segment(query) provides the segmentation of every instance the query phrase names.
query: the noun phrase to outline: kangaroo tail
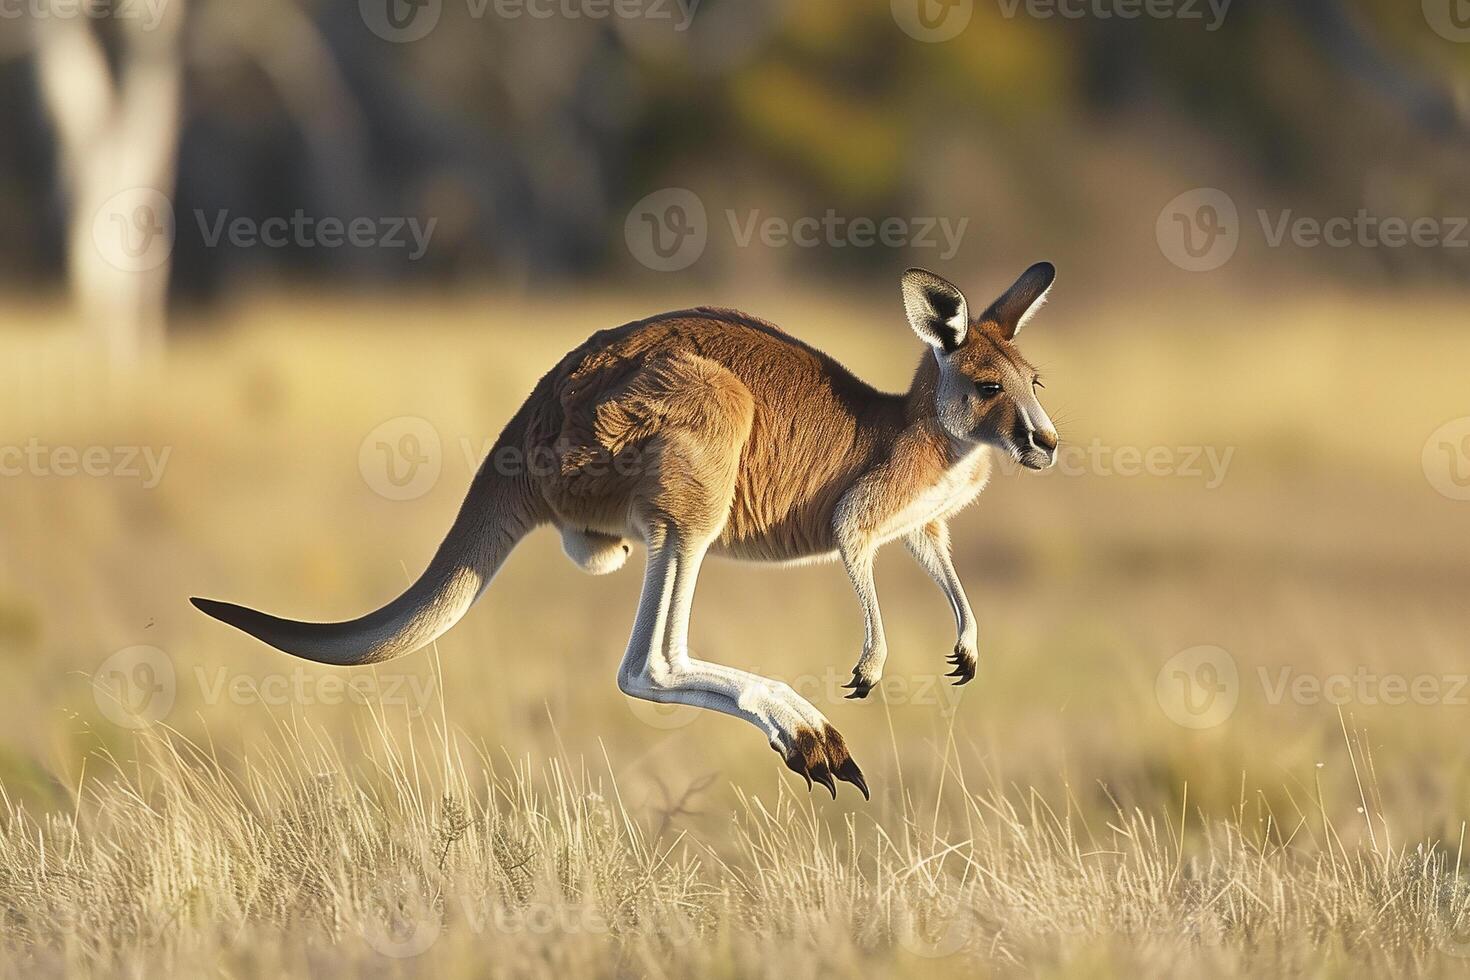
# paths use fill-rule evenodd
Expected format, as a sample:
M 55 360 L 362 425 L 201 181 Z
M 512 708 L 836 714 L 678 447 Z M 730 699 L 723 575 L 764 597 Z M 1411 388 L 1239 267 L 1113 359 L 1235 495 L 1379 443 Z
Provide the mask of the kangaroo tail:
M 339 665 L 371 664 L 402 656 L 425 646 L 455 625 L 478 599 L 520 539 L 537 524 L 530 491 L 521 478 L 501 474 L 494 468 L 494 451 L 478 470 L 454 523 L 424 573 L 403 594 L 376 611 L 347 622 L 319 623 L 287 620 L 236 604 L 194 597 L 191 603 L 208 615 L 241 630 L 286 653 L 317 662 Z

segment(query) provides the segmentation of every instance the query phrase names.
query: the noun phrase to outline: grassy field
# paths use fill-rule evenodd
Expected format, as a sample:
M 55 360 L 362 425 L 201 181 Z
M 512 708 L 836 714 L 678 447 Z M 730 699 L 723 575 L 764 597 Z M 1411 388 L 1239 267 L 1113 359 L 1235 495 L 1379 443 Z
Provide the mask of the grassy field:
M 1060 296 L 1023 339 L 1070 452 L 1047 474 L 1005 473 L 955 525 L 956 560 L 981 622 L 981 676 L 961 692 L 942 681 L 954 631 L 943 597 L 898 547 L 877 568 L 891 653 L 882 696 L 847 703 L 840 688 L 861 648 L 862 618 L 841 569 L 706 565 L 690 638 L 699 655 L 787 679 L 841 729 L 874 794 L 811 795 L 749 727 L 729 718 L 626 701 L 613 683 L 637 596 L 642 563 L 594 580 L 567 563 L 550 531 L 528 538 L 477 609 L 431 651 L 373 669 L 338 671 L 287 658 L 191 610 L 188 595 L 220 596 L 298 618 L 344 618 L 378 605 L 418 572 L 451 519 L 479 456 L 542 371 L 594 329 L 709 296 L 415 299 L 271 297 L 183 332 L 164 366 L 128 384 L 100 385 L 51 310 L 11 308 L 0 344 L 5 516 L 0 527 L 0 857 L 0 976 L 580 976 L 1085 976 L 1462 974 L 1470 963 L 1470 883 L 1466 861 L 1470 501 L 1452 499 L 1455 439 L 1431 434 L 1470 413 L 1463 298 L 1300 293 L 1096 303 Z M 876 384 L 902 388 L 919 353 L 893 298 L 774 293 L 741 304 L 824 347 Z

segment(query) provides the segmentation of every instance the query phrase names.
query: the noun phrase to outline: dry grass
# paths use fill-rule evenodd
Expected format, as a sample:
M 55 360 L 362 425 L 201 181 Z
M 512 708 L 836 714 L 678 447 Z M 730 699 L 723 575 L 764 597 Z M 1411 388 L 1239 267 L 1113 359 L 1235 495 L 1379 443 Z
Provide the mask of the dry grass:
M 1284 820 L 1247 796 L 1229 818 L 1116 807 L 1109 817 L 1088 819 L 1078 800 L 968 786 L 958 770 L 936 813 L 918 790 L 889 820 L 861 812 L 828 819 L 821 804 L 784 786 L 762 797 L 735 789 L 721 835 L 677 831 L 678 816 L 644 820 L 625 803 L 612 763 L 595 771 L 558 758 L 546 764 L 461 756 L 462 742 L 425 729 L 417 742 L 401 742 L 379 727 L 344 748 L 300 726 L 243 758 L 226 758 L 169 730 L 138 736 L 134 759 L 95 758 L 72 808 L 37 817 L 8 799 L 0 842 L 7 975 L 288 975 L 333 972 L 451 976 L 927 975 L 1058 972 L 1296 974 L 1456 970 L 1466 947 L 1454 928 L 1470 902 L 1457 854 L 1429 845 L 1347 845 L 1325 812 L 1293 812 Z
M 1079 445 L 1235 449 L 1219 488 L 1187 475 L 1002 477 L 956 528 L 957 558 L 982 621 L 982 677 L 962 695 L 937 683 L 952 636 L 942 597 L 899 555 L 879 563 L 892 660 L 884 699 L 847 704 L 838 688 L 860 646 L 861 620 L 840 571 L 708 566 L 691 637 L 702 655 L 791 679 L 842 729 L 875 791 L 873 803 L 810 797 L 753 733 L 731 719 L 630 708 L 611 681 L 637 597 L 637 571 L 587 580 L 542 535 L 527 541 L 480 607 L 432 652 L 366 672 L 360 698 L 341 694 L 342 673 L 287 660 L 196 616 L 182 600 L 202 591 L 309 618 L 352 614 L 393 592 L 424 560 L 458 502 L 476 455 L 541 370 L 593 329 L 679 299 L 587 298 L 539 315 L 498 298 L 413 311 L 418 340 L 393 330 L 408 305 L 267 301 L 246 306 L 220 331 L 185 338 L 162 373 L 109 401 L 84 382 L 44 311 L 18 311 L 0 342 L 9 444 L 169 449 L 164 478 L 151 490 L 124 476 L 8 475 L 0 552 L 0 683 L 12 694 L 0 724 L 0 975 L 780 975 L 1352 975 L 1461 973 L 1470 895 L 1462 870 L 1464 677 L 1467 505 L 1438 496 L 1424 479 L 1419 452 L 1438 424 L 1469 412 L 1457 373 L 1470 341 L 1453 331 L 1455 300 L 1353 297 L 1235 302 L 1227 319 L 1161 297 L 1142 326 L 1135 310 L 1053 308 L 1029 341 L 1069 438 Z M 878 383 L 903 385 L 913 344 L 866 306 L 782 293 L 747 305 L 822 344 Z M 358 468 L 362 440 L 386 419 L 426 418 L 441 437 L 442 476 L 422 498 L 394 502 L 374 493 Z M 1171 655 L 1203 643 L 1229 650 L 1241 678 L 1233 715 L 1199 731 L 1171 721 L 1155 682 Z M 149 644 L 169 690 L 141 731 L 110 722 L 113 652 Z M 1343 703 L 1274 691 L 1288 677 L 1368 676 Z M 1433 697 L 1385 704 L 1383 676 L 1436 681 Z

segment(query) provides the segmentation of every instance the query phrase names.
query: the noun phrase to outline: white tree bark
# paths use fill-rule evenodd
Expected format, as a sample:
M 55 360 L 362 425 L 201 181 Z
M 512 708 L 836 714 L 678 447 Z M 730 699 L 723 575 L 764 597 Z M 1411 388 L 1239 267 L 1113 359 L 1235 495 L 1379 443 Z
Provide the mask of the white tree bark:
M 40 91 L 55 129 L 67 206 L 67 257 L 69 285 L 77 310 L 87 327 L 100 335 L 111 363 L 121 366 L 135 365 L 162 347 L 174 227 L 172 197 L 179 134 L 183 63 L 180 40 L 186 0 L 163 0 L 158 17 L 118 16 L 113 22 L 119 44 L 115 77 L 93 23 L 66 0 L 51 0 L 48 11 L 33 22 Z

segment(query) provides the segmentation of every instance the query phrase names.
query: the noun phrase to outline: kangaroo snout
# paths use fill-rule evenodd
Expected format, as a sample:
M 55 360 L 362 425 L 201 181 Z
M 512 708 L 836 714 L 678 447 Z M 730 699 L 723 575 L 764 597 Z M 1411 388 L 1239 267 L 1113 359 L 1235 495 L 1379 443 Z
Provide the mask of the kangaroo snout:
M 1059 440 L 1058 436 L 1054 429 L 1049 427 L 1042 429 L 1031 429 L 1027 431 L 1026 443 L 1021 454 L 1021 462 L 1029 468 L 1037 470 L 1047 468 L 1055 463 Z

